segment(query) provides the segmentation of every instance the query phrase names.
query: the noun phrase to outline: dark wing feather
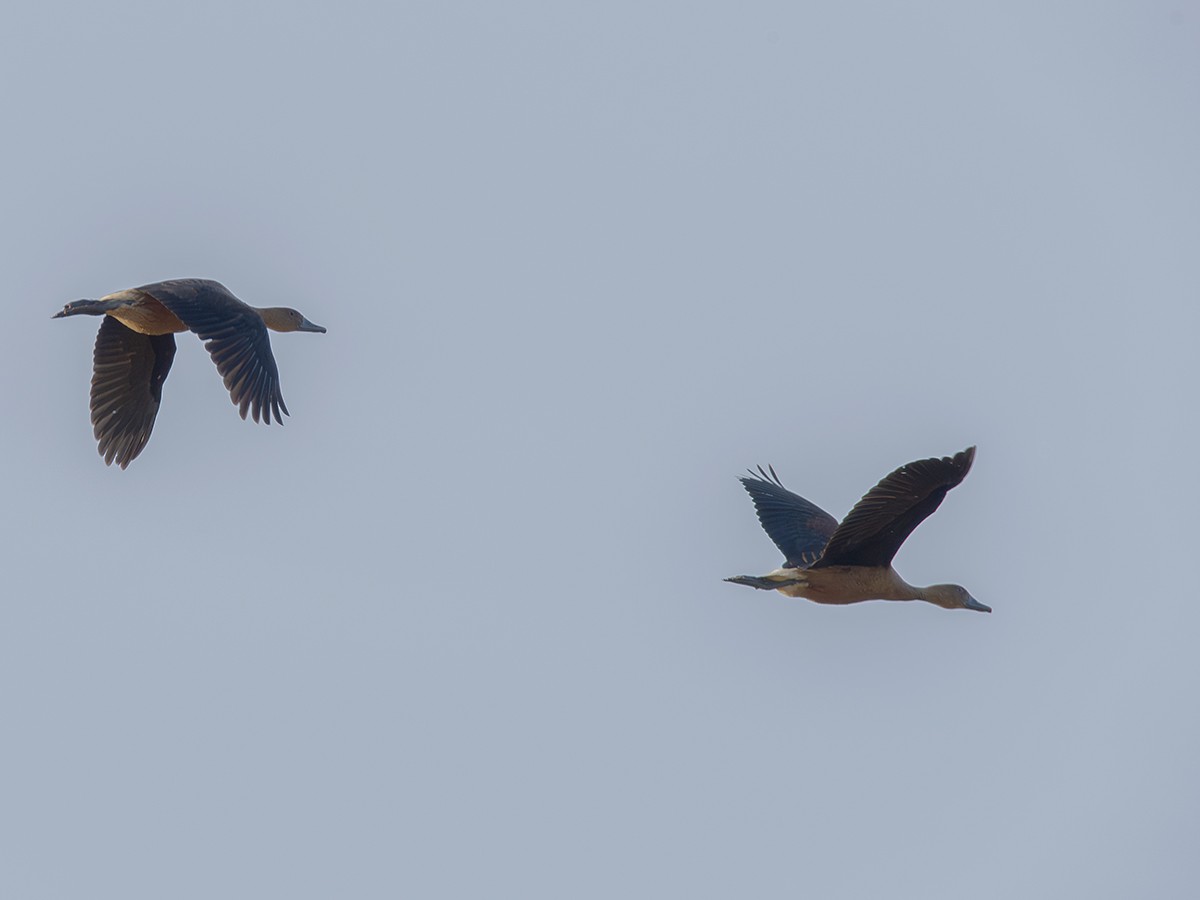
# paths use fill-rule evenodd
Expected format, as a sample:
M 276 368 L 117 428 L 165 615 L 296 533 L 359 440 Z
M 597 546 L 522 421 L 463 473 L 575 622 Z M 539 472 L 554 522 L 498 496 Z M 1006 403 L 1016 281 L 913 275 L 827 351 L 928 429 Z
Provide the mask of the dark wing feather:
M 129 329 L 110 316 L 103 316 L 94 348 L 94 366 L 90 397 L 91 417 L 99 452 L 109 466 L 115 461 L 123 470 L 142 451 L 149 439 L 161 400 L 162 387 L 171 367 L 176 348 L 173 334 L 149 336 Z
M 870 566 L 889 566 L 899 548 L 917 525 L 936 510 L 949 490 L 960 483 L 969 472 L 976 449 L 971 447 L 950 458 L 932 458 L 909 463 L 888 475 L 866 494 L 839 525 L 813 569 L 837 565 Z
M 273 415 L 276 422 L 282 423 L 282 415 L 289 413 L 281 395 L 277 366 L 271 350 L 267 328 L 258 312 L 238 299 L 218 282 L 200 279 L 180 279 L 147 285 L 138 288 L 163 304 L 203 340 L 242 418 L 249 412 L 255 421 L 270 424 Z
M 750 495 L 763 528 L 784 555 L 788 568 L 805 568 L 811 566 L 818 558 L 837 526 L 837 520 L 810 502 L 783 487 L 772 467 L 769 475 L 759 467 L 759 476 L 751 472 L 749 477 L 739 479 Z

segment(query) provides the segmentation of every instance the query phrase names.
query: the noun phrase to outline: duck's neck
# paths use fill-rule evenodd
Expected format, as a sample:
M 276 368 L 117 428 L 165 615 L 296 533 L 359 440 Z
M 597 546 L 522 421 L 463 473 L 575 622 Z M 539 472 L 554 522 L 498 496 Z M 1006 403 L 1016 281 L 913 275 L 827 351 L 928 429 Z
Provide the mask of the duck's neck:
M 280 332 L 290 330 L 285 309 L 275 307 L 263 308 L 253 307 L 268 328 L 274 331 Z
M 937 606 L 948 609 L 957 608 L 960 604 L 954 602 L 953 597 L 947 593 L 948 585 L 934 585 L 926 587 L 910 587 L 915 593 L 914 599 L 919 599 Z
M 889 567 L 882 581 L 879 599 L 892 600 L 929 600 L 925 593 L 926 589 L 908 584 L 897 574 L 895 570 Z

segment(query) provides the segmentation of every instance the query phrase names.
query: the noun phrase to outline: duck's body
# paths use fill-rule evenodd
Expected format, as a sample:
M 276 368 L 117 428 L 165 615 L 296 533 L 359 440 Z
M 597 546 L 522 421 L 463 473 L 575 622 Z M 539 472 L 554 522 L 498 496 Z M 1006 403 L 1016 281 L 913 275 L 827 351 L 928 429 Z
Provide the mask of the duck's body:
M 951 458 L 920 460 L 897 469 L 866 494 L 841 524 L 812 503 L 784 488 L 772 469 L 769 476 L 760 469 L 760 475 L 741 479 L 754 502 L 761 524 L 786 557 L 784 566 L 764 576 L 734 576 L 727 581 L 827 604 L 848 604 L 872 600 L 922 600 L 948 609 L 964 608 L 991 613 L 991 609 L 975 600 L 962 586 L 947 584 L 919 587 L 906 583 L 890 564 L 895 554 L 912 530 L 939 506 L 946 493 L 964 479 L 974 458 L 973 446 Z
M 162 385 L 168 375 L 176 349 L 174 334 L 191 330 L 203 340 L 243 419 L 250 413 L 255 421 L 280 422 L 288 411 L 280 393 L 278 371 L 271 351 L 267 330 L 325 332 L 294 309 L 280 307 L 259 309 L 245 304 L 218 282 L 201 279 L 176 279 L 112 293 L 98 300 L 80 300 L 68 304 L 54 318 L 78 315 L 104 315 L 95 345 L 91 400 L 92 421 L 99 451 L 108 465 L 115 461 L 123 469 L 141 452 L 149 438 L 161 399 Z

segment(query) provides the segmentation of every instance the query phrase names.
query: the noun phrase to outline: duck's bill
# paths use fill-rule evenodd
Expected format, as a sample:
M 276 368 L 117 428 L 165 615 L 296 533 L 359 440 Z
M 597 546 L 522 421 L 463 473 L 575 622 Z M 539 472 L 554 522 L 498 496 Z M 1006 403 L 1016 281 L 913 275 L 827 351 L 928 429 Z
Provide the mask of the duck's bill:
M 324 327 L 311 322 L 304 317 L 297 330 L 307 332 L 326 333 L 327 329 Z
M 977 611 L 990 613 L 992 612 L 992 608 L 979 602 L 969 595 L 964 605 L 965 608 Z

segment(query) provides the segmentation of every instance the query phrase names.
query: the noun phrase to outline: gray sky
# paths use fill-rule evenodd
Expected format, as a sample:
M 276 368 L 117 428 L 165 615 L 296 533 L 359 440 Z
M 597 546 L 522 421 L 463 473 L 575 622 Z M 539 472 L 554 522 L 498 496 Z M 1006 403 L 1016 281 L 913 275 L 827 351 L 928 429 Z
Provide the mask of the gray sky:
M 9 9 L 0 42 L 4 129 L 2 234 L 9 335 L 1 362 L 8 471 L 2 499 L 0 894 L 12 898 L 411 897 L 1191 897 L 1200 878 L 1195 558 L 1200 188 L 1200 8 L 1186 2 L 939 4 L 456 3 L 27 4 Z M 86 410 L 95 319 L 50 320 L 65 301 L 184 275 L 219 279 L 250 304 L 295 306 L 330 332 L 273 338 L 291 417 L 284 428 L 241 422 L 198 339 L 183 335 L 151 443 L 127 471 L 106 468 L 96 453 Z M 734 477 L 748 465 L 773 462 L 787 485 L 839 516 L 894 466 L 979 444 L 975 470 L 901 550 L 896 567 L 911 583 L 960 582 L 996 611 L 990 616 L 904 603 L 827 608 L 721 582 L 781 562 Z

